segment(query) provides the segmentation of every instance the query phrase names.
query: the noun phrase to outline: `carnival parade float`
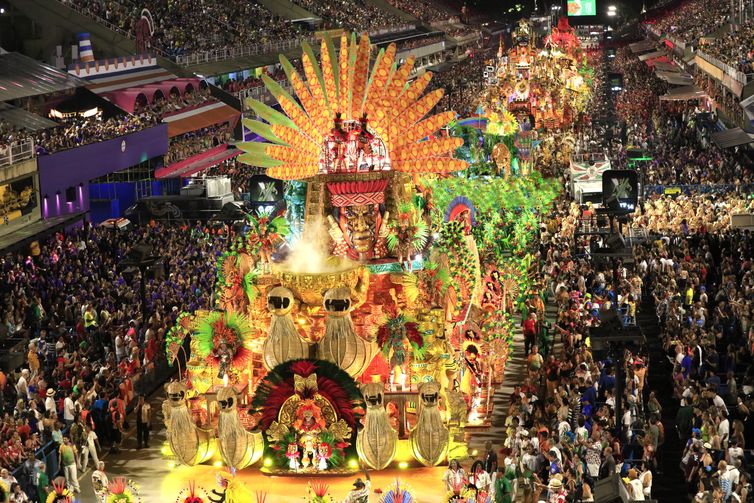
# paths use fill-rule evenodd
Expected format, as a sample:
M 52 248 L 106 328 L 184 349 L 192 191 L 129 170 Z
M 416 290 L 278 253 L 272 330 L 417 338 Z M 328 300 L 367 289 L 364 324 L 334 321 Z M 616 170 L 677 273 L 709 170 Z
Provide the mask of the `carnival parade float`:
M 413 74 L 413 56 L 398 65 L 395 44 L 383 49 L 373 59 L 369 38 L 343 35 L 340 40 L 322 39 L 319 63 L 311 47 L 303 45 L 303 76 L 284 57 L 280 58 L 295 96 L 266 76 L 263 82 L 279 102 L 279 110 L 253 100 L 248 102 L 256 117 L 243 123 L 259 140 L 240 144 L 242 163 L 265 168 L 270 177 L 285 180 L 296 194 L 282 211 L 249 215 L 244 230 L 218 260 L 215 310 L 182 314 L 165 341 L 168 360 L 179 364 L 179 380 L 169 383 L 164 407 L 169 445 L 164 451 L 178 463 L 192 465 L 218 460 L 234 471 L 252 467 L 274 475 L 351 474 L 362 468 L 379 470 L 394 466 L 433 466 L 468 455 L 468 432 L 489 426 L 493 390 L 503 379 L 519 302 L 539 292 L 531 274 L 534 259 L 530 249 L 538 230 L 537 214 L 557 197 L 557 190 L 534 170 L 515 178 L 496 174 L 473 186 L 466 160 L 454 158 L 465 139 L 451 136 L 446 126 L 457 118 L 453 111 L 430 115 L 444 91 L 425 92 L 432 76 L 430 72 Z M 499 155 L 500 173 L 510 172 L 511 156 Z

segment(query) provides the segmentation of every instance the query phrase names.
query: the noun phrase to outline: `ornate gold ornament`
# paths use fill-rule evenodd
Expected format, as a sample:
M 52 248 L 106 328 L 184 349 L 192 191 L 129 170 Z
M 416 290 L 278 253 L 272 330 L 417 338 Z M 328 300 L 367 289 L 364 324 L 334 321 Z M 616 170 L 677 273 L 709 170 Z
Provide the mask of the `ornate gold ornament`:
M 415 458 L 425 466 L 435 466 L 442 462 L 446 456 L 449 438 L 449 432 L 444 423 L 438 407 L 440 384 L 435 382 L 426 382 L 419 385 L 418 389 L 421 408 L 418 414 L 417 424 L 411 431 L 409 435 L 410 445 Z
M 356 442 L 357 451 L 360 459 L 364 461 L 370 468 L 378 470 L 386 468 L 392 461 L 396 453 L 397 441 L 397 432 L 391 427 L 384 403 L 384 385 L 380 383 L 370 383 L 362 385 L 361 390 L 367 407 L 365 416 L 363 420 L 364 428 L 359 431 Z

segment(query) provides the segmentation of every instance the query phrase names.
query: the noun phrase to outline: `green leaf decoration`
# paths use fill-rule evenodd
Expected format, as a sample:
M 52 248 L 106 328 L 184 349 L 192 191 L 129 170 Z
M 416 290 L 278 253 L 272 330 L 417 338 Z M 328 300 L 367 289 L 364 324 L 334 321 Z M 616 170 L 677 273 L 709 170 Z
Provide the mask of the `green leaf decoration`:
M 298 128 L 294 122 L 286 115 L 253 98 L 247 98 L 246 103 L 259 117 L 263 119 L 271 125 L 281 125 L 298 131 Z

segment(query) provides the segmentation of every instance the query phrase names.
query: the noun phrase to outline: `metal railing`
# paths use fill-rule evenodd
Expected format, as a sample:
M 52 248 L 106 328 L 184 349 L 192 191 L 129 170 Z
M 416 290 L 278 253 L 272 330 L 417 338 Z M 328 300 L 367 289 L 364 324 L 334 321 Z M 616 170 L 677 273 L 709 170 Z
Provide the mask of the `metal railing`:
M 20 161 L 34 157 L 35 152 L 33 139 L 28 139 L 17 143 L 15 143 L 8 147 L 4 148 L 0 147 L 0 167 L 8 166 Z
M 681 193 L 686 195 L 697 194 L 722 194 L 737 191 L 744 194 L 754 192 L 754 184 L 709 184 L 683 185 L 670 184 L 666 185 L 643 185 L 643 192 L 645 197 L 650 195 L 675 194 Z
M 313 45 L 316 41 L 316 38 L 310 37 L 275 41 L 236 47 L 229 47 L 197 52 L 189 54 L 175 56 L 174 60 L 178 64 L 184 66 L 189 66 L 206 63 L 222 61 L 235 58 L 254 56 L 278 52 L 284 52 L 299 47 L 304 40 Z
M 236 95 L 241 102 L 245 111 L 249 108 L 246 105 L 246 99 L 251 98 L 255 99 L 267 105 L 271 106 L 277 103 L 277 99 L 270 93 L 264 85 L 241 90 Z M 293 89 L 290 83 L 286 80 L 277 81 L 277 83 L 287 91 L 292 93 Z
M 754 73 L 746 74 L 737 70 L 729 65 L 710 55 L 699 49 L 696 53 L 698 56 L 719 69 L 732 78 L 744 85 L 754 80 Z

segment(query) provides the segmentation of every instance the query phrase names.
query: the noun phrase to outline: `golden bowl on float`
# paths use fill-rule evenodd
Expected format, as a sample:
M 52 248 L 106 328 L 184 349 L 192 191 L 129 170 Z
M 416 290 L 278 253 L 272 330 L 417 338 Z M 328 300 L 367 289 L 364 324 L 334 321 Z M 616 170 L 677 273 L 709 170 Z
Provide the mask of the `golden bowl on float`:
M 333 288 L 345 286 L 351 289 L 352 295 L 356 295 L 362 285 L 367 285 L 369 272 L 366 268 L 355 262 L 335 257 L 331 257 L 326 260 L 322 267 L 317 267 L 321 272 L 309 272 L 297 270 L 301 268 L 287 262 L 276 264 L 271 264 L 271 271 L 284 287 L 288 288 L 305 304 L 309 306 L 322 306 L 324 293 Z

